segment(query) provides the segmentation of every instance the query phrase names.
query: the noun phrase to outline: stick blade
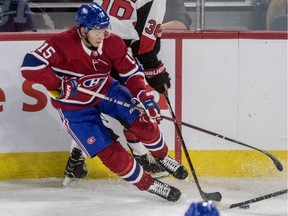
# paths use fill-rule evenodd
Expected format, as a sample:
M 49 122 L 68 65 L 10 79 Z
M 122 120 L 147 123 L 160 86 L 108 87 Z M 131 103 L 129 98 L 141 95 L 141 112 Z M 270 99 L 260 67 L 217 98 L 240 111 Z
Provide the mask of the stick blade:
M 281 162 L 277 160 L 273 160 L 274 163 L 276 167 L 279 171 L 283 171 L 283 167 L 281 163 L 279 163 Z
M 218 192 L 210 193 L 201 192 L 201 196 L 203 200 L 210 200 L 220 202 L 222 200 L 222 196 L 221 193 Z

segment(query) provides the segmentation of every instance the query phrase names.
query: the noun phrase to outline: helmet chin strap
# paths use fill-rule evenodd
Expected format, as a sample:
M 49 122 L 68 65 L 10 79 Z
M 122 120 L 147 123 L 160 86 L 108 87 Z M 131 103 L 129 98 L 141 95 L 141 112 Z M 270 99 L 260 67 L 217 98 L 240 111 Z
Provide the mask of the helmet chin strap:
M 84 35 L 82 33 L 79 28 L 79 31 L 82 39 L 83 37 L 85 41 L 89 46 L 90 44 L 90 47 L 87 47 L 92 50 L 97 50 L 97 47 L 94 47 L 90 41 L 89 42 L 88 34 L 88 30 L 86 33 L 86 29 Z

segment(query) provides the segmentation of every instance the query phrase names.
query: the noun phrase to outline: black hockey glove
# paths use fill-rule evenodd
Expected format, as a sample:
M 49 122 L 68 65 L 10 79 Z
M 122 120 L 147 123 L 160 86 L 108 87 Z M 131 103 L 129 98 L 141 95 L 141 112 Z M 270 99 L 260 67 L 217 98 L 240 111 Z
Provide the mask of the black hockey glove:
M 157 68 L 153 68 L 145 69 L 144 71 L 146 79 L 149 85 L 153 88 L 158 92 L 160 93 L 164 93 L 167 89 L 168 87 L 169 89 L 171 85 L 170 80 L 171 80 L 169 74 L 163 64 L 162 62 Z

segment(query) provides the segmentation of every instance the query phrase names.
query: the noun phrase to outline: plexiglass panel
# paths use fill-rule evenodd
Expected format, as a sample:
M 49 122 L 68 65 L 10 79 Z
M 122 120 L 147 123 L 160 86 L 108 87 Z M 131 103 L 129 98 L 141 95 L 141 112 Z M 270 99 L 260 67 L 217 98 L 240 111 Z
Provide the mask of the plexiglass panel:
M 176 18 L 192 30 L 282 30 L 287 30 L 287 0 L 186 0 L 182 1 L 176 0 L 167 0 L 167 13 L 164 19 L 164 23 Z M 65 30 L 70 28 L 75 25 L 75 18 L 76 12 L 81 4 L 91 2 L 91 0 L 32 0 L 28 1 L 24 0 L 0 0 L 0 32 L 15 31 L 22 31 L 29 30 L 36 31 L 59 30 Z M 125 8 L 125 3 L 129 0 L 116 0 L 120 6 Z M 181 12 L 181 18 L 176 17 Z M 141 0 L 133 0 L 135 2 Z M 180 7 L 182 3 L 182 9 Z

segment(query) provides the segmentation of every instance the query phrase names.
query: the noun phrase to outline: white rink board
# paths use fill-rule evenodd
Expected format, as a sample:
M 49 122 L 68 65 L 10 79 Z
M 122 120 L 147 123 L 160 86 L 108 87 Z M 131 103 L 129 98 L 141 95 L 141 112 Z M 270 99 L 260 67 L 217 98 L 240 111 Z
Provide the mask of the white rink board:
M 240 141 L 262 149 L 268 149 L 287 150 L 287 49 L 286 45 L 287 41 L 268 40 L 253 40 L 241 39 L 239 40 L 204 40 L 195 40 L 191 42 L 190 40 L 185 40 L 183 47 L 185 47 L 183 61 L 183 115 L 182 120 L 195 125 Z M 201 132 L 196 132 L 189 128 L 185 128 L 183 132 L 184 137 L 189 137 L 194 149 L 245 149 L 226 141 L 206 135 Z
M 182 110 L 182 120 L 195 125 L 227 136 L 241 141 L 262 149 L 281 150 L 287 150 L 287 40 L 207 39 L 183 39 Z M 35 112 L 22 112 L 23 103 L 35 104 L 36 100 L 24 94 L 22 88 L 23 80 L 19 69 L 25 53 L 38 47 L 43 41 L 0 41 L 0 57 L 1 61 L 0 70 L 0 105 L 3 109 L 0 113 L 0 153 L 17 152 L 31 152 L 64 151 L 69 150 L 71 140 L 61 123 L 57 113 L 51 106 L 49 102 L 43 110 Z M 244 149 L 239 146 L 191 129 L 183 127 L 183 133 L 188 149 Z M 175 90 L 175 46 L 174 39 L 163 39 L 160 55 L 172 79 L 172 86 L 169 92 L 171 101 L 174 106 Z M 174 138 L 173 123 L 163 120 L 162 128 L 170 149 L 174 149 Z M 44 88 L 38 85 L 33 85 L 38 91 L 45 92 Z M 163 110 L 162 114 L 170 116 L 168 110 Z M 120 127 L 117 131 L 122 135 Z
M 31 104 L 35 104 L 37 103 L 35 99 L 24 94 L 22 88 L 22 84 L 25 79 L 21 76 L 20 67 L 25 53 L 38 47 L 43 42 L 37 41 L 27 41 L 23 42 L 17 41 L 0 41 L 0 58 L 3 62 L 0 67 L 0 75 L 1 73 L 0 85 L 5 94 L 6 102 L 0 102 L 0 105 L 3 105 L 3 110 L 0 115 L 0 120 L 1 124 L 0 131 L 0 153 L 19 152 L 64 151 L 70 148 L 71 139 L 69 135 L 67 134 L 66 129 L 62 124 L 57 112 L 51 105 L 49 101 L 45 109 L 37 112 L 22 112 L 24 103 Z M 46 92 L 45 88 L 40 85 L 34 85 L 35 88 L 42 92 Z
M 183 46 L 185 47 L 183 61 L 183 96 L 182 100 L 185 105 L 183 105 L 183 115 L 182 120 L 202 128 L 234 138 L 237 133 L 237 82 L 238 66 L 237 61 L 238 51 L 238 40 L 232 39 L 227 40 L 185 40 Z M 236 145 L 222 145 L 222 140 L 189 128 L 183 128 L 183 136 L 187 138 L 188 134 L 190 138 L 191 148 L 196 149 L 235 149 Z

